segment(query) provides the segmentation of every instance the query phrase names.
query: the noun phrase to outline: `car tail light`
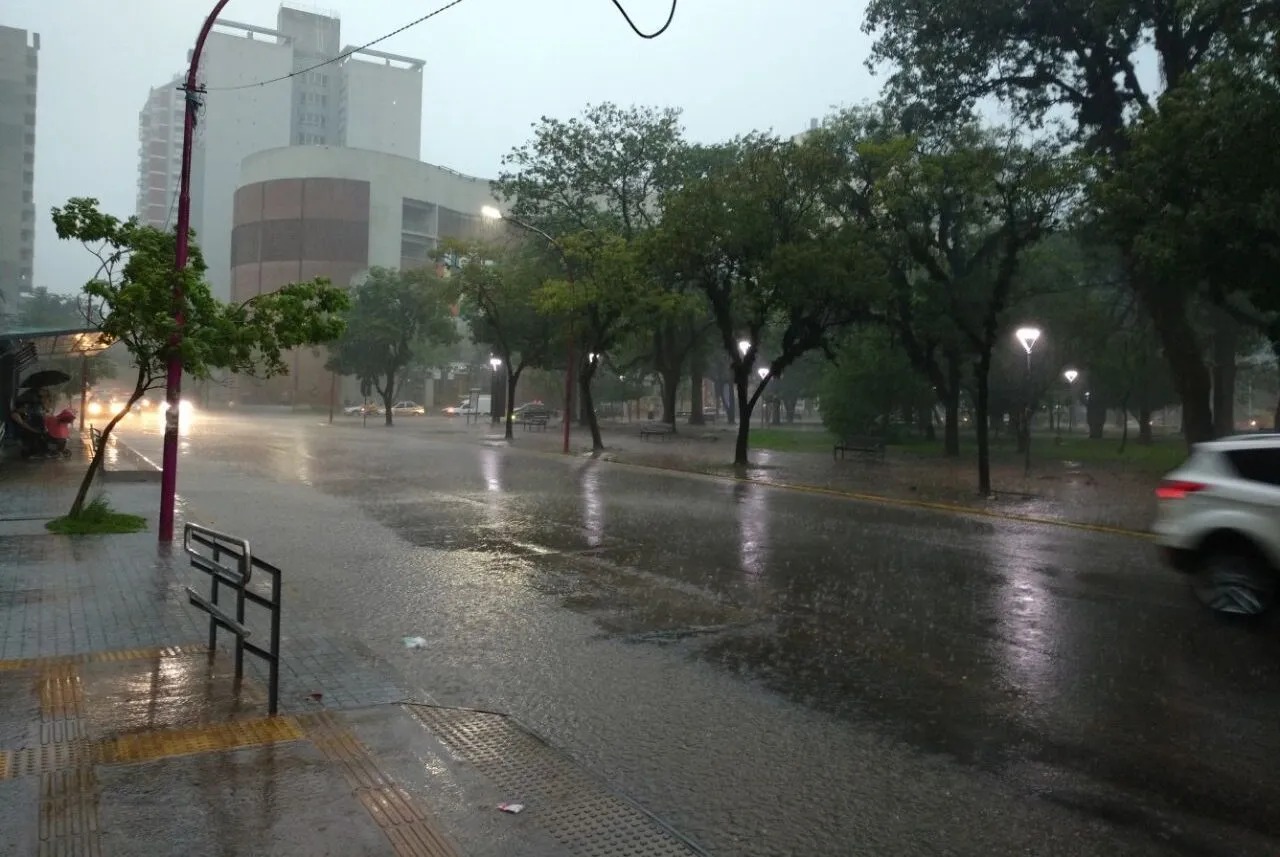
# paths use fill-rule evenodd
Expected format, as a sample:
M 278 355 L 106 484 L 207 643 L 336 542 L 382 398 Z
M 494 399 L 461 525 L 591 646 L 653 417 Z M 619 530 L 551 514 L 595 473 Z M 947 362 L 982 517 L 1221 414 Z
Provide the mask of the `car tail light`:
M 1209 487 L 1203 483 L 1181 480 L 1164 480 L 1156 490 L 1157 499 L 1168 500 L 1184 499 L 1191 494 L 1199 492 Z

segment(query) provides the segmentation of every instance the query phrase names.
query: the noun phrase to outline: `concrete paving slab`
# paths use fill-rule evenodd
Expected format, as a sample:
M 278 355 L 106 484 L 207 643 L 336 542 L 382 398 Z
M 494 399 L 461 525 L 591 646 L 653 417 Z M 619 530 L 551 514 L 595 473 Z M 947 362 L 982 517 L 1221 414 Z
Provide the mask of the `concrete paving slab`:
M 103 851 L 117 857 L 156 857 L 169 854 L 190 857 L 244 855 L 356 857 L 391 853 L 385 836 L 318 749 L 304 741 L 228 752 L 170 758 L 139 765 L 104 766 L 98 769 Z
M 30 778 L 18 780 L 0 780 L 0 857 L 27 857 L 38 852 L 38 826 L 36 822 L 39 806 L 39 779 Z

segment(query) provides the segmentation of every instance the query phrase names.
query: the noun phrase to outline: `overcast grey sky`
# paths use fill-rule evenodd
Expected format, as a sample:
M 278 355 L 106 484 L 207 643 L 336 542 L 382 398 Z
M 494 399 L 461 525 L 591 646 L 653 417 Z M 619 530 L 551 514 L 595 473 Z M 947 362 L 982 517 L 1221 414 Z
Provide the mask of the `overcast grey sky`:
M 422 159 L 471 174 L 495 176 L 501 155 L 528 138 L 530 125 L 543 115 L 566 117 L 597 101 L 682 107 L 689 138 L 708 142 L 758 128 L 795 133 L 833 106 L 872 99 L 879 84 L 864 66 L 870 43 L 861 31 L 864 0 L 681 0 L 671 30 L 653 42 L 636 38 L 609 0 L 466 0 L 458 6 L 383 43 L 377 49 L 425 58 Z M 57 291 L 75 291 L 94 270 L 81 248 L 58 243 L 48 219 L 49 208 L 77 195 L 98 197 L 108 211 L 124 216 L 135 213 L 137 115 L 148 90 L 179 71 L 213 0 L 3 0 L 0 23 L 41 34 L 35 199 L 37 208 L 35 283 Z M 363 44 L 443 4 L 444 0 L 328 0 L 310 7 L 341 16 L 345 44 Z M 279 0 L 230 0 L 223 17 L 274 27 Z M 623 0 L 638 26 L 651 31 L 665 20 L 670 0 Z

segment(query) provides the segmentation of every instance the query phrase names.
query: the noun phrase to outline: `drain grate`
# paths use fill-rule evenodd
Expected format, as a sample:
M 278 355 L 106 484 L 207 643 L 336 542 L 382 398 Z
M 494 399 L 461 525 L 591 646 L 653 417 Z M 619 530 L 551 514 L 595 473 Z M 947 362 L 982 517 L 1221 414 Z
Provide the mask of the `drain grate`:
M 406 707 L 457 755 L 509 794 L 515 795 L 532 810 L 529 818 L 568 849 L 568 853 L 588 857 L 685 857 L 704 853 L 632 801 L 614 793 L 563 755 L 507 717 L 492 713 L 411 705 Z

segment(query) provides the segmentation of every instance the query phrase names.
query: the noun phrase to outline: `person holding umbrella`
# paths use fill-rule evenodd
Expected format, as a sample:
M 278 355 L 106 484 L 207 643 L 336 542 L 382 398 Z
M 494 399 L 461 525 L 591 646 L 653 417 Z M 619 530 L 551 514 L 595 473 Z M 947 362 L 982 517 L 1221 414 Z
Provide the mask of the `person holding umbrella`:
M 67 382 L 71 378 L 68 374 L 59 370 L 45 370 L 29 376 L 22 384 L 23 390 L 16 398 L 10 419 L 17 430 L 22 444 L 21 454 L 25 457 L 50 454 L 49 437 L 46 431 L 45 416 L 48 387 Z M 65 439 L 62 444 L 65 448 Z

